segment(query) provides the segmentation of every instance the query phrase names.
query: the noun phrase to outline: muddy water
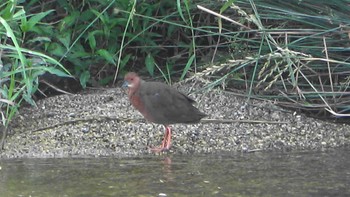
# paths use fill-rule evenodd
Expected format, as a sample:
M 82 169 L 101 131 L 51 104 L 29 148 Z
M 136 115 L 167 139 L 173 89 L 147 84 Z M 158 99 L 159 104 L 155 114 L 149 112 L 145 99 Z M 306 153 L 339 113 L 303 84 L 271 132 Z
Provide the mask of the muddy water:
M 212 155 L 176 155 L 150 156 L 134 158 L 78 158 L 46 159 L 28 159 L 0 160 L 0 196 L 60 196 L 64 197 L 77 196 L 219 196 L 350 196 L 350 148 L 334 149 L 321 152 L 316 151 L 285 153 L 268 152 L 262 153 L 246 153 L 242 154 L 224 153 Z

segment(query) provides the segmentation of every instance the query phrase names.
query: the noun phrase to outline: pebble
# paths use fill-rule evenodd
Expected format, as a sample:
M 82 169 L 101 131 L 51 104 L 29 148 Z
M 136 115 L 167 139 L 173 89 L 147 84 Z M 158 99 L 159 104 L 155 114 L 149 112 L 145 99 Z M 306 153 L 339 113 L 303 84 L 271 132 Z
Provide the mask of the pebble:
M 0 153 L 0 158 L 15 158 L 36 157 L 40 158 L 59 157 L 89 157 L 112 156 L 120 157 L 153 154 L 148 148 L 160 145 L 164 132 L 163 126 L 147 122 L 143 118 L 140 113 L 131 106 L 125 93 L 119 88 L 109 89 L 89 90 L 73 95 L 61 95 L 37 101 L 37 107 L 23 107 L 12 121 L 4 149 Z M 272 103 L 253 100 L 248 105 L 245 99 L 234 96 L 228 92 L 217 89 L 213 89 L 203 93 L 192 94 L 189 96 L 198 102 L 198 108 L 207 114 L 210 119 L 277 121 L 281 124 L 259 123 L 242 123 L 236 122 L 226 123 L 214 122 L 189 125 L 183 124 L 172 125 L 173 129 L 172 148 L 166 154 L 180 154 L 213 153 L 224 151 L 241 152 L 249 152 L 277 150 L 277 151 L 333 148 L 350 145 L 350 126 L 345 124 L 336 124 L 319 120 L 283 110 L 276 106 L 271 107 Z M 185 94 L 189 88 L 197 88 L 187 84 L 181 84 L 181 89 Z

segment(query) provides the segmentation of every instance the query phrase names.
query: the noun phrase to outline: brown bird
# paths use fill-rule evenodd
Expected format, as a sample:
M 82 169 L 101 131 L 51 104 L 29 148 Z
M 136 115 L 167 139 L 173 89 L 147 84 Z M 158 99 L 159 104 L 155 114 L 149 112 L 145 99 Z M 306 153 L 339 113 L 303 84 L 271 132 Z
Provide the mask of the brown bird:
M 152 151 L 157 152 L 168 150 L 171 145 L 171 131 L 170 124 L 183 123 L 197 123 L 207 115 L 201 112 L 192 105 L 195 101 L 172 87 L 160 82 L 147 82 L 143 80 L 134 72 L 131 72 L 125 75 L 123 87 L 128 88 L 127 93 L 131 103 L 144 117 L 148 121 L 164 125 L 165 129 L 165 133 L 164 138 L 160 147 L 152 148 Z

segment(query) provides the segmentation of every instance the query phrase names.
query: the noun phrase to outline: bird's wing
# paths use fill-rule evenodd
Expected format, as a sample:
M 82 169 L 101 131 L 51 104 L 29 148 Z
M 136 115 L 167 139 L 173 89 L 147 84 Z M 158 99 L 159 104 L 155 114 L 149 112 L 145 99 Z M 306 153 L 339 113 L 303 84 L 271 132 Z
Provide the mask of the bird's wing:
M 155 123 L 168 124 L 179 122 L 185 122 L 190 121 L 189 116 L 191 116 L 191 113 L 196 113 L 198 110 L 192 106 L 193 100 L 188 97 L 175 89 L 174 88 L 164 84 L 156 82 L 147 82 L 141 85 L 140 92 L 140 97 L 142 100 L 148 113 L 153 117 Z

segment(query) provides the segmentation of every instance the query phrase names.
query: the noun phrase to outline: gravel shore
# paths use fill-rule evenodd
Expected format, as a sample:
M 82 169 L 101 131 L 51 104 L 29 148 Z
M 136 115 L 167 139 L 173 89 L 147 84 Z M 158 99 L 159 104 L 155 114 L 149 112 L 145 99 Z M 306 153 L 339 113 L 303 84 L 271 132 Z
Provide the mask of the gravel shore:
M 111 89 L 103 89 L 89 90 L 73 95 L 63 95 L 52 97 L 38 101 L 37 107 L 23 107 L 13 121 L 5 145 L 5 150 L 0 152 L 0 158 L 19 158 L 28 157 L 32 158 L 65 157 L 135 156 L 147 154 L 154 154 L 148 148 L 160 145 L 164 132 L 164 126 L 146 122 L 143 118 L 130 104 L 124 91 L 118 87 Z M 208 115 L 207 120 L 195 125 L 176 124 L 172 126 L 173 130 L 172 147 L 166 154 L 216 153 L 222 151 L 233 151 L 248 152 L 274 150 L 279 151 L 314 149 L 325 149 L 350 145 L 350 126 L 345 124 L 336 124 L 307 117 L 303 115 L 284 110 L 266 101 L 251 100 L 250 104 L 246 104 L 246 99 L 236 96 L 232 93 L 214 89 L 207 92 L 189 95 L 198 102 L 197 107 Z M 180 89 L 185 93 L 191 88 L 188 84 L 182 84 Z M 260 123 L 238 122 L 241 120 L 260 120 Z

